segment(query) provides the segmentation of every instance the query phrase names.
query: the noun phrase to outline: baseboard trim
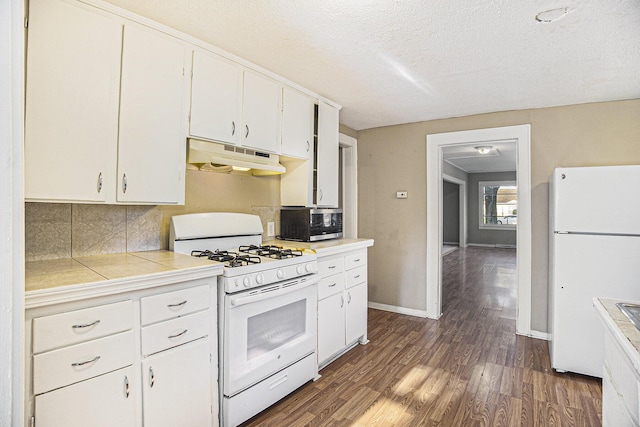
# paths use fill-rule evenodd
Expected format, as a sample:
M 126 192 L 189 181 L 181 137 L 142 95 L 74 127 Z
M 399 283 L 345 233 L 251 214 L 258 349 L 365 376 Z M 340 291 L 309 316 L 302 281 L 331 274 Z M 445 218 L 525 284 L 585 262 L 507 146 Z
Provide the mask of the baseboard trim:
M 536 339 L 540 339 L 548 341 L 552 340 L 551 339 L 551 334 L 547 332 L 544 332 L 532 330 L 528 332 L 530 333 L 517 333 L 518 335 L 530 337 Z
M 498 244 L 491 244 L 471 243 L 466 244 L 469 246 L 476 247 L 499 248 L 504 248 L 515 249 L 518 247 L 514 245 Z
M 426 310 L 420 310 L 407 308 L 403 307 L 384 304 L 373 302 L 368 302 L 368 307 L 370 308 L 382 310 L 396 313 L 424 318 L 428 316 Z

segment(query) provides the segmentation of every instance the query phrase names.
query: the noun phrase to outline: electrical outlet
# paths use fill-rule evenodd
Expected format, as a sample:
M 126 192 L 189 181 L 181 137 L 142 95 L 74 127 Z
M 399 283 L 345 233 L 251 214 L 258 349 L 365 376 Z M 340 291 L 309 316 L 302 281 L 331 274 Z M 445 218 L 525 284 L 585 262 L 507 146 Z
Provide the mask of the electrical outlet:
M 268 222 L 267 224 L 268 228 L 267 235 L 268 237 L 272 237 L 275 236 L 275 223 L 273 222 Z
M 408 198 L 408 192 L 404 191 L 398 191 L 396 194 L 396 198 L 400 199 L 404 199 Z

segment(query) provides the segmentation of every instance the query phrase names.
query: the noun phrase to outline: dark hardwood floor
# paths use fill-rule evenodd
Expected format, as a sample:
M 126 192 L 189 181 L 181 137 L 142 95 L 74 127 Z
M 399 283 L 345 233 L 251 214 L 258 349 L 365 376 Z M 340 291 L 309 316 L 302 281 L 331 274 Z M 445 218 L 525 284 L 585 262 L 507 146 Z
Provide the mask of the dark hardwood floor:
M 587 426 L 601 426 L 601 383 L 599 379 L 579 375 L 555 373 L 550 367 L 547 342 L 515 335 L 516 292 L 515 287 L 515 250 L 479 248 L 457 249 L 445 256 L 443 264 L 443 317 L 437 321 L 369 309 L 369 345 L 359 345 L 321 371 L 322 378 L 306 385 L 265 411 L 246 422 L 243 426 Z

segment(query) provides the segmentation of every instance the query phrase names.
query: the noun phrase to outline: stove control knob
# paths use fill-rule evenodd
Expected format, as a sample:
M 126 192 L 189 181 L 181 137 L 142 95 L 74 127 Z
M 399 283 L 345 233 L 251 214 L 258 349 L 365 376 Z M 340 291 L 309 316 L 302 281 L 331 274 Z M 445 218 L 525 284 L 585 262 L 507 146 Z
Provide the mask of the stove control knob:
M 313 270 L 313 265 L 311 263 L 307 263 L 305 266 L 305 268 L 306 272 L 307 272 L 311 273 Z
M 277 272 L 277 278 L 282 280 L 283 279 L 285 278 L 285 273 L 282 269 L 278 269 Z
M 296 273 L 299 275 L 303 274 L 304 270 L 303 266 L 302 265 L 298 265 L 296 268 Z
M 257 284 L 263 284 L 264 282 L 264 278 L 263 274 L 259 273 L 256 277 L 256 280 Z
M 245 287 L 249 287 L 251 284 L 251 280 L 249 276 L 245 276 L 243 280 L 243 284 Z

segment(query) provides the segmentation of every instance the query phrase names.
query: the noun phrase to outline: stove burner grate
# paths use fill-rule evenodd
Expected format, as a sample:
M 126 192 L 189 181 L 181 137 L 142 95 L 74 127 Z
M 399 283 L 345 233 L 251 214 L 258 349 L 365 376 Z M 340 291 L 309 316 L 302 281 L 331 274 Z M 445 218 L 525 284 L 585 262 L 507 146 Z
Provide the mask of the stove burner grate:
M 237 267 L 260 263 L 261 261 L 260 257 L 245 255 L 241 255 L 235 252 L 222 250 L 217 250 L 213 251 L 207 250 L 202 251 L 198 250 L 194 250 L 190 254 L 195 257 L 206 257 L 210 260 L 221 262 L 224 262 L 226 267 Z
M 299 250 L 285 249 L 281 247 L 273 245 L 264 245 L 260 246 L 252 245 L 245 246 L 240 246 L 238 251 L 242 252 L 275 259 L 286 259 L 301 256 L 304 254 Z

